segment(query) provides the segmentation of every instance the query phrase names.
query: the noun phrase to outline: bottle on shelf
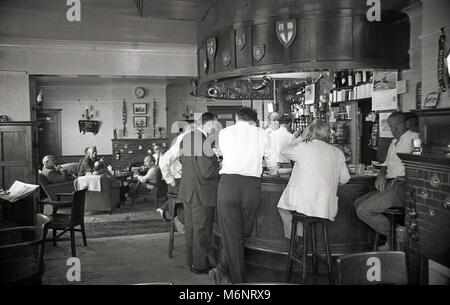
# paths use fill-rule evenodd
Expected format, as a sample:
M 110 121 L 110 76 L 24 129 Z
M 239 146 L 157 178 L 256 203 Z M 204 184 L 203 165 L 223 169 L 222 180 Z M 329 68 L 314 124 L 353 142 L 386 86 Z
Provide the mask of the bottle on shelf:
M 336 75 L 338 75 L 336 72 L 332 75 L 334 76 L 334 80 L 332 86 L 332 88 L 333 90 L 338 88 L 338 76 Z
M 358 70 L 355 74 L 355 85 L 358 86 L 361 82 L 362 81 L 361 72 L 359 71 Z
M 367 83 L 367 72 L 366 71 L 362 71 L 362 81 L 363 83 Z
M 354 77 L 353 72 L 350 71 L 348 74 L 348 76 L 347 85 L 351 87 L 352 86 L 354 85 Z
M 348 73 L 346 72 L 341 72 L 340 85 L 340 87 L 344 87 L 348 86 Z

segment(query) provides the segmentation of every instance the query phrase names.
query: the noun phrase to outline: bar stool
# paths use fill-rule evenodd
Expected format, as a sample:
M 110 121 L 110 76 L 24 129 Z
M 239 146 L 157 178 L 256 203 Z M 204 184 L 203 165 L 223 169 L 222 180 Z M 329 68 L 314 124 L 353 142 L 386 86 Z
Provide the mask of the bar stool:
M 178 196 L 178 194 L 168 192 L 167 195 L 169 201 L 169 205 L 170 217 L 171 217 L 170 222 L 170 229 L 169 248 L 169 258 L 173 258 L 174 240 L 174 225 L 175 211 L 177 203 L 176 201 Z
M 404 216 L 405 214 L 405 208 L 403 207 L 392 207 L 388 209 L 382 214 L 384 215 L 389 219 L 390 223 L 390 250 L 392 251 L 396 251 L 395 233 L 396 219 L 397 216 Z M 377 247 L 380 235 L 377 231 L 376 233 L 373 247 L 373 251 L 377 251 Z
M 334 284 L 334 276 L 332 266 L 331 254 L 330 252 L 327 235 L 327 230 L 325 224 L 328 220 L 323 218 L 311 217 L 296 212 L 292 212 L 292 226 L 288 256 L 287 273 L 287 278 L 286 282 L 290 281 L 292 269 L 292 261 L 302 264 L 302 284 L 305 284 L 307 271 L 307 239 L 309 238 L 308 233 L 311 232 L 312 258 L 313 270 L 314 274 L 318 274 L 318 268 L 317 259 L 319 256 L 316 252 L 316 237 L 315 224 L 320 223 L 322 227 L 326 256 L 326 261 L 328 269 L 328 275 L 330 284 Z M 303 246 L 302 259 L 294 254 L 294 250 L 298 249 L 297 230 L 297 226 L 299 220 L 303 223 Z M 309 226 L 310 230 L 304 230 Z

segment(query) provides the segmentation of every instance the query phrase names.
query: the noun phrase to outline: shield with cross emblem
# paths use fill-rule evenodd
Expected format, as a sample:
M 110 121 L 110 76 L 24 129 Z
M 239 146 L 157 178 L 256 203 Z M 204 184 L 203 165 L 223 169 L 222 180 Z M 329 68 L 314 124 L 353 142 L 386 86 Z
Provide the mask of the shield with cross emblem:
M 277 37 L 280 42 L 284 47 L 288 48 L 292 44 L 296 37 L 297 29 L 296 20 L 294 19 L 287 19 L 289 20 L 277 21 L 276 24 L 276 31 Z
M 212 37 L 207 40 L 207 55 L 209 60 L 212 61 L 214 58 L 216 54 L 216 37 Z

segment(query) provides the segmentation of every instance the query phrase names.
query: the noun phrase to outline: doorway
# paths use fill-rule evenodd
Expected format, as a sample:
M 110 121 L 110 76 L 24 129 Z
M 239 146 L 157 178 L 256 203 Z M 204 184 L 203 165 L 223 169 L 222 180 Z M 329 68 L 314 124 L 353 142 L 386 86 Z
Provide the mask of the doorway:
M 62 156 L 62 151 L 61 124 L 61 109 L 43 109 L 37 112 L 37 121 L 40 123 L 38 129 L 39 156 L 40 161 L 46 155 L 54 155 L 57 159 Z
M 207 111 L 217 115 L 219 121 L 223 129 L 229 126 L 234 125 L 235 120 L 235 116 L 237 113 L 242 107 L 243 106 L 207 106 Z

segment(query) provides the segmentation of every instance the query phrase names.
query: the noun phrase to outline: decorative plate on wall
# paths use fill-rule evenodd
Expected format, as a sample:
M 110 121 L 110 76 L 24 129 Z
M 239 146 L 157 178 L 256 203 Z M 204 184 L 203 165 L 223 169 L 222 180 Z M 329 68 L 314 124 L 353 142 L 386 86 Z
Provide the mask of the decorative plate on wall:
M 143 98 L 145 95 L 145 91 L 143 87 L 137 87 L 135 90 L 135 96 L 138 98 Z

